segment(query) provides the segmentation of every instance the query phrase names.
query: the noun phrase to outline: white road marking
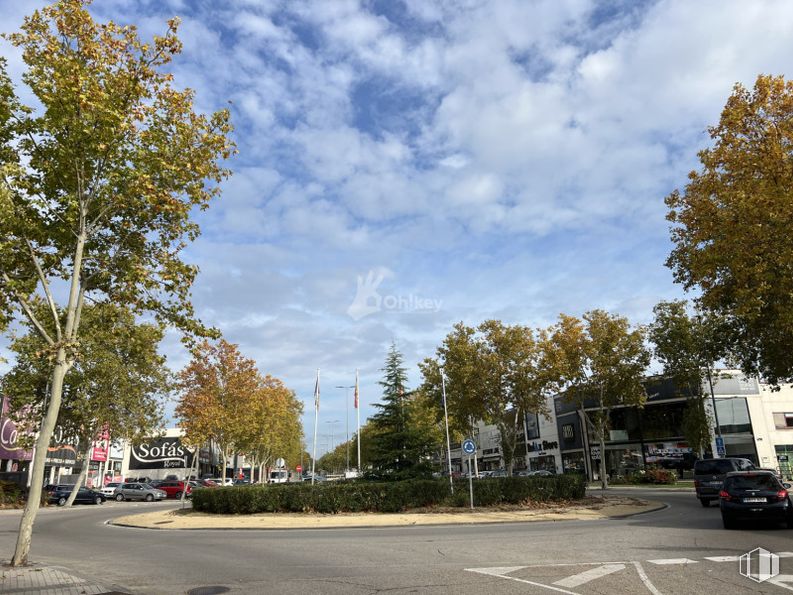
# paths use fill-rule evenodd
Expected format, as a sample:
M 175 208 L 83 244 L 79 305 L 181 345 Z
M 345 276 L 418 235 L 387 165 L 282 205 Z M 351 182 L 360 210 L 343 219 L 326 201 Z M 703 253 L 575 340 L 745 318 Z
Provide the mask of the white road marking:
M 642 566 L 640 562 L 636 561 L 632 561 L 633 565 L 636 567 L 638 575 L 644 584 L 647 589 L 654 595 L 662 595 L 660 591 L 651 583 Z
M 563 579 L 554 582 L 553 584 L 561 587 L 570 588 L 574 588 L 599 578 L 625 569 L 625 564 L 607 564 L 599 567 L 593 568 Z
M 714 556 L 712 557 L 706 557 L 703 559 L 715 562 L 736 562 L 740 560 L 740 556 Z
M 793 557 L 793 552 L 779 552 L 775 554 L 780 558 L 788 558 Z
M 773 584 L 777 586 L 781 587 L 787 590 L 793 591 L 793 586 L 790 584 L 793 583 L 793 575 L 778 575 L 773 578 L 766 581 L 769 584 Z
M 466 571 L 484 574 L 514 581 L 550 590 L 568 595 L 578 595 L 577 593 L 560 588 L 535 582 L 506 575 L 498 574 L 491 572 L 486 572 L 489 571 L 494 570 L 494 568 L 486 568 L 480 569 L 473 568 L 469 569 L 465 569 Z M 524 567 L 504 567 L 507 568 L 515 568 L 519 569 Z
M 496 576 L 502 576 L 509 573 L 526 568 L 526 566 L 514 566 L 510 567 L 491 567 L 471 569 L 466 569 L 464 570 L 474 572 Z
M 699 562 L 686 558 L 676 558 L 674 559 L 664 559 L 648 560 L 648 562 L 653 564 L 660 565 L 676 565 L 695 564 Z

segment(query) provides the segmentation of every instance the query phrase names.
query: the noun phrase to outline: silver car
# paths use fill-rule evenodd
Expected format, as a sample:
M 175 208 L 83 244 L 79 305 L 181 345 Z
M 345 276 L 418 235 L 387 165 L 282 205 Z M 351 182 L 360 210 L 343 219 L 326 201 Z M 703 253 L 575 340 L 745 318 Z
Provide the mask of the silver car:
M 130 500 L 144 500 L 149 502 L 157 500 L 163 500 L 168 496 L 165 491 L 157 489 L 147 484 L 133 483 L 122 483 L 115 491 L 114 497 L 117 501 Z

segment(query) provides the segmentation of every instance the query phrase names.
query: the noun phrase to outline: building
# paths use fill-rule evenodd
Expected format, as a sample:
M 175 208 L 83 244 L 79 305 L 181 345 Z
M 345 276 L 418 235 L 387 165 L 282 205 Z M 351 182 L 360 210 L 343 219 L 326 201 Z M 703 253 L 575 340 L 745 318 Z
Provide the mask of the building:
M 720 370 L 703 383 L 706 409 L 712 422 L 713 443 L 705 453 L 695 453 L 686 442 L 683 429 L 683 419 L 688 396 L 676 387 L 671 379 L 659 376 L 648 377 L 645 382 L 648 398 L 644 407 L 613 407 L 609 413 L 610 426 L 605 446 L 606 468 L 612 479 L 627 476 L 653 465 L 686 473 L 700 455 L 749 458 L 758 466 L 776 469 L 789 479 L 793 476 L 793 384 L 783 385 L 777 390 L 735 370 Z M 592 431 L 585 431 L 587 416 L 597 409 L 595 399 L 579 409 L 559 394 L 548 401 L 550 416 L 526 414 L 523 435 L 519 439 L 515 454 L 514 469 L 545 469 L 557 472 L 576 472 L 585 474 L 592 480 L 599 480 L 600 446 Z M 478 422 L 474 435 L 477 446 L 477 462 L 479 471 L 504 468 L 497 427 Z M 452 445 L 452 470 L 466 472 L 465 457 L 461 457 L 460 444 Z

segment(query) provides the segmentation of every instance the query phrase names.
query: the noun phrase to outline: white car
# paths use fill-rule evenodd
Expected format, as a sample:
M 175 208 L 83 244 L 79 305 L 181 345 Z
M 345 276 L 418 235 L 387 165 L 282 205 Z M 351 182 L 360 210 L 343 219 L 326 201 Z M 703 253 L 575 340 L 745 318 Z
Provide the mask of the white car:
M 234 482 L 233 478 L 228 477 L 224 480 L 220 478 L 208 478 L 208 481 L 211 481 L 219 486 L 233 486 Z
M 115 494 L 117 489 L 121 486 L 121 482 L 110 482 L 103 486 L 100 490 L 102 494 L 111 499 Z

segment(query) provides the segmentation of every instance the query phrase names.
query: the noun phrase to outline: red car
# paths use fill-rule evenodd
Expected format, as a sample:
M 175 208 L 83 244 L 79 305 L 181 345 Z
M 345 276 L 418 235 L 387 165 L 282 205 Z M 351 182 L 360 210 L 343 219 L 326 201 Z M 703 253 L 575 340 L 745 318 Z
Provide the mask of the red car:
M 192 487 L 188 484 L 182 481 L 166 481 L 157 485 L 157 489 L 166 492 L 168 498 L 174 498 L 178 499 L 181 498 L 183 492 L 185 492 L 186 497 L 190 497 L 192 493 Z

